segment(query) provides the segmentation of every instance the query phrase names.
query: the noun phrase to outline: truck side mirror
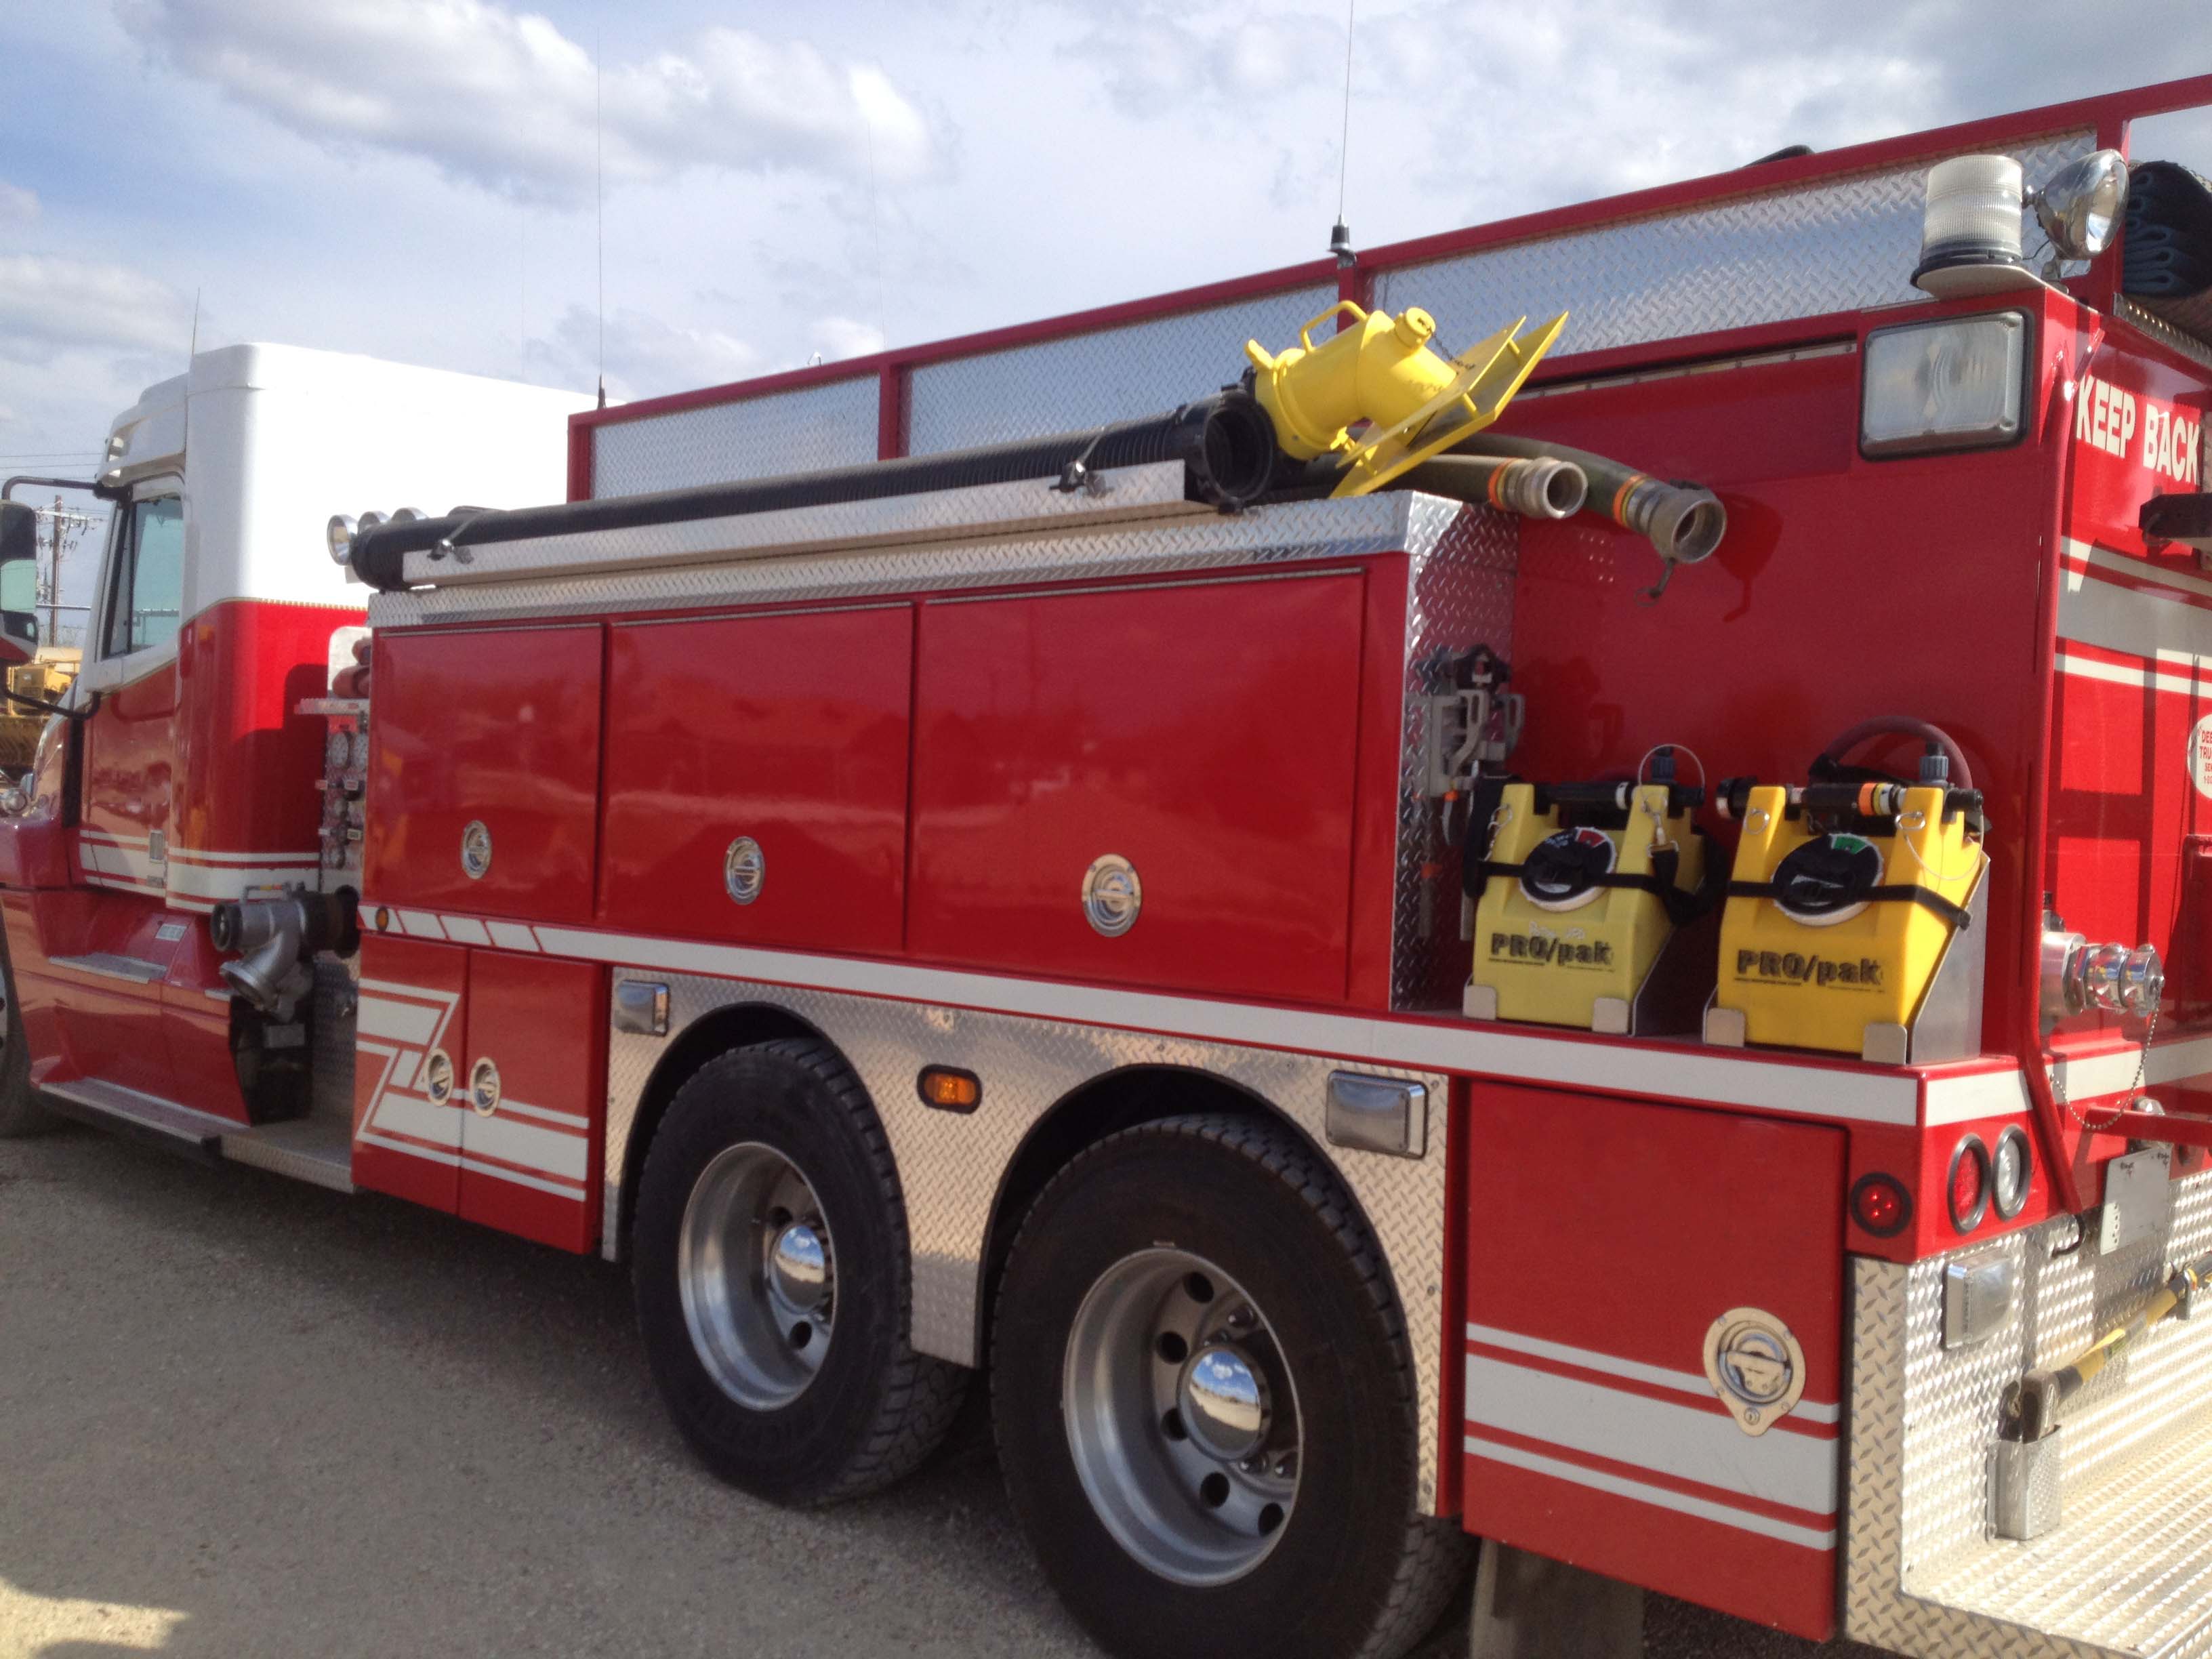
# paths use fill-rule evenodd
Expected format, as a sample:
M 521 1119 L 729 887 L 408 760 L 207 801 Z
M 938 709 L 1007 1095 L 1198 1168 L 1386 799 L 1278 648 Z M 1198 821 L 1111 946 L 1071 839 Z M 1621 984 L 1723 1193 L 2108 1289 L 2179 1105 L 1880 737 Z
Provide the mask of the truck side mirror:
M 37 512 L 27 503 L 0 500 L 0 666 L 10 666 L 33 660 L 38 648 L 37 589 Z

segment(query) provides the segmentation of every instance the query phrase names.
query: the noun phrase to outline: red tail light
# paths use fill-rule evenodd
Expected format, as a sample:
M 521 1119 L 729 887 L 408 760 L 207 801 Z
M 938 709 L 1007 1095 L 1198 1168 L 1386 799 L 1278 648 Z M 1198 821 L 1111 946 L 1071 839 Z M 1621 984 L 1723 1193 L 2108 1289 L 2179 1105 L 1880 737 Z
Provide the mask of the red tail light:
M 1863 1176 L 1853 1187 L 1848 1199 L 1852 1218 L 1862 1230 L 1875 1237 L 1890 1238 L 1904 1231 L 1911 1218 L 1911 1198 L 1900 1182 L 1887 1174 L 1877 1172 Z
M 1947 1182 L 1947 1194 L 1950 1218 L 1955 1230 L 1962 1235 L 1972 1232 L 1984 1217 L 1990 1202 L 1991 1166 L 1988 1148 L 1978 1136 L 1970 1133 L 1961 1139 L 1953 1154 Z

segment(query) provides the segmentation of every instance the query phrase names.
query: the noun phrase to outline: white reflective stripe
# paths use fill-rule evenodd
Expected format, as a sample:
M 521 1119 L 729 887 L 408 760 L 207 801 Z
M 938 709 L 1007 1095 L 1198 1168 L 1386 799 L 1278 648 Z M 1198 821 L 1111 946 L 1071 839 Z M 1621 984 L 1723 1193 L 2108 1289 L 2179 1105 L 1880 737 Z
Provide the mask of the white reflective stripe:
M 492 942 L 501 948 L 536 953 L 539 949 L 538 942 L 530 927 L 520 924 L 496 921 L 488 923 Z
M 1713 1387 L 1705 1376 L 1664 1367 L 1470 1322 L 1465 1330 L 1469 1340 L 1610 1375 L 1674 1389 L 1701 1399 L 1714 1399 Z M 1790 1415 L 1819 1423 L 1832 1424 L 1840 1419 L 1838 1405 L 1802 1401 Z
M 568 1127 L 581 1131 L 588 1132 L 591 1127 L 589 1119 L 585 1116 L 522 1103 L 511 1098 L 501 1098 L 497 1111 L 502 1115 L 515 1115 L 522 1117 Z
M 539 924 L 535 947 L 556 954 L 658 973 L 693 973 L 976 1008 L 988 1012 L 1380 1061 L 1413 1069 L 1526 1079 L 1559 1087 L 1696 1101 L 1821 1117 L 1913 1126 L 1919 1122 L 1918 1081 L 1910 1075 L 1873 1075 L 1841 1068 L 1592 1039 L 1578 1041 L 1506 1031 L 1470 1022 L 1432 1021 L 1269 1007 L 1080 984 L 1012 978 L 890 963 L 619 934 Z
M 357 1142 L 371 1144 L 389 1151 L 420 1158 L 450 1167 L 459 1167 L 463 1160 L 454 1153 L 392 1139 L 369 1131 L 365 1131 L 356 1137 Z
M 377 996 L 365 995 L 359 1000 L 356 1031 L 361 1035 L 389 1038 L 421 1047 L 428 1046 L 443 1018 L 440 1010 L 422 1005 L 400 1002 Z
M 109 875 L 158 884 L 160 878 L 155 864 L 142 843 L 135 847 L 89 840 L 81 842 L 80 855 L 88 869 Z
M 1935 1127 L 1987 1118 L 2023 1115 L 2029 1109 L 2023 1075 L 2016 1066 L 1955 1076 L 1929 1078 L 1923 1086 L 1923 1125 Z
M 438 1106 L 418 1096 L 386 1091 L 379 1097 L 367 1128 L 381 1129 L 446 1146 L 459 1146 L 463 1143 L 462 1109 L 453 1105 Z
M 1751 1437 L 1726 1415 L 1470 1354 L 1466 1360 L 1467 1420 L 1559 1446 L 1817 1515 L 1836 1512 L 1838 1443 L 1779 1431 Z
M 1664 1508 L 1810 1549 L 1827 1551 L 1834 1549 L 1838 1536 L 1833 1528 L 1816 1529 L 1745 1511 L 1718 1502 L 1677 1492 L 1470 1435 L 1462 1443 L 1467 1452 L 1534 1473 L 1561 1479 L 1601 1492 Z
M 447 937 L 458 943 L 483 946 L 492 943 L 487 929 L 482 922 L 472 919 L 448 915 L 441 918 Z
M 2146 1058 L 2139 1048 L 2129 1048 L 2097 1055 L 2060 1060 L 2056 1067 L 2057 1083 L 2069 1097 L 2087 1098 L 2128 1090 L 2136 1081 L 2140 1060 L 2143 1083 L 2160 1084 L 2186 1080 L 2212 1069 L 2212 1038 L 2200 1037 L 2154 1044 Z
M 392 1070 L 389 1081 L 393 1087 L 410 1090 L 415 1087 L 417 1071 L 423 1060 L 421 1051 L 411 1048 L 393 1051 L 386 1051 L 392 1054 Z
M 205 864 L 283 866 L 305 866 L 313 869 L 319 864 L 319 855 L 312 851 L 234 852 L 225 851 L 205 851 L 172 846 L 167 855 L 170 860 Z
M 2069 566 L 2064 572 L 2058 603 L 2057 631 L 2059 637 L 2148 658 L 2171 653 L 2190 658 L 2212 657 L 2212 611 L 2190 605 L 2177 595 L 2165 596 L 2106 581 Z
M 589 1145 L 584 1137 L 505 1117 L 498 1111 L 486 1117 L 470 1111 L 461 1128 L 460 1141 L 465 1152 L 495 1158 L 538 1172 L 581 1182 L 588 1171 Z
M 404 930 L 409 936 L 441 939 L 446 937 L 437 916 L 432 914 L 402 910 L 397 913 Z
M 2081 561 L 2093 567 L 2123 573 L 2142 580 L 2168 586 L 2183 592 L 2212 599 L 2212 580 L 2154 564 L 2146 560 L 2121 554 L 2069 537 L 2063 544 L 2065 557 Z
M 581 1186 L 566 1184 L 506 1168 L 489 1164 L 465 1157 L 459 1160 L 463 1168 L 470 1172 L 516 1184 L 582 1203 L 586 1191 Z
M 182 894 L 215 899 L 240 898 L 254 888 L 296 886 L 311 870 L 311 866 L 208 866 L 172 862 L 167 868 L 167 882 L 171 890 Z
M 2056 660 L 2061 674 L 2121 685 L 2134 690 L 2150 689 L 2191 696 L 2212 695 L 2212 680 L 2156 671 L 2149 667 L 2112 664 L 2061 653 Z

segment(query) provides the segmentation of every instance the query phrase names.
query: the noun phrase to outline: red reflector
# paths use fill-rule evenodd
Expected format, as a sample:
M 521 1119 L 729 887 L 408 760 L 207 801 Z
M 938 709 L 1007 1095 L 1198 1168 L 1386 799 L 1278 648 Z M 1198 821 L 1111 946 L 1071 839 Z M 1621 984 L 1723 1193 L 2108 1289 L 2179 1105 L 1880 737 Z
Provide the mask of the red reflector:
M 1902 1184 L 1891 1176 L 1877 1172 L 1863 1176 L 1852 1188 L 1849 1202 L 1853 1220 L 1866 1232 L 1878 1237 L 1892 1237 L 1904 1231 L 1911 1218 L 1911 1200 Z
M 1948 1209 L 1954 1229 L 1961 1234 L 1971 1232 L 1983 1219 L 1990 1200 L 1990 1163 L 1987 1148 L 1978 1137 L 1969 1133 L 1961 1139 L 1953 1154 L 1947 1182 Z

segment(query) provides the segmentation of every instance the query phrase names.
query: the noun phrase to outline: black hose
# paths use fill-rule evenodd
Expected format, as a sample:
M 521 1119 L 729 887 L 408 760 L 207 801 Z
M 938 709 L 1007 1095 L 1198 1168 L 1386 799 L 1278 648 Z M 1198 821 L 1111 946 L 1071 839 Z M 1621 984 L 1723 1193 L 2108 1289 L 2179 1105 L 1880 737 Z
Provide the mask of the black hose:
M 1971 791 L 1974 788 L 1972 773 L 1961 748 L 1948 732 L 1927 721 L 1911 716 L 1885 715 L 1862 721 L 1839 734 L 1825 748 L 1820 758 L 1832 764 L 1840 763 L 1844 756 L 1869 738 L 1880 735 L 1904 735 L 1936 744 L 1944 753 L 1949 763 L 1951 784 L 1958 789 Z
M 363 580 L 385 592 L 405 587 L 404 556 L 442 546 L 470 547 L 552 536 L 626 529 L 1026 480 L 1054 480 L 1075 489 L 1098 470 L 1178 460 L 1185 464 L 1187 495 L 1234 511 L 1267 493 L 1278 461 L 1273 422 L 1254 398 L 1231 391 L 1183 406 L 1166 415 L 1037 440 L 769 478 L 510 510 L 456 514 L 379 526 L 356 537 L 349 562 Z

